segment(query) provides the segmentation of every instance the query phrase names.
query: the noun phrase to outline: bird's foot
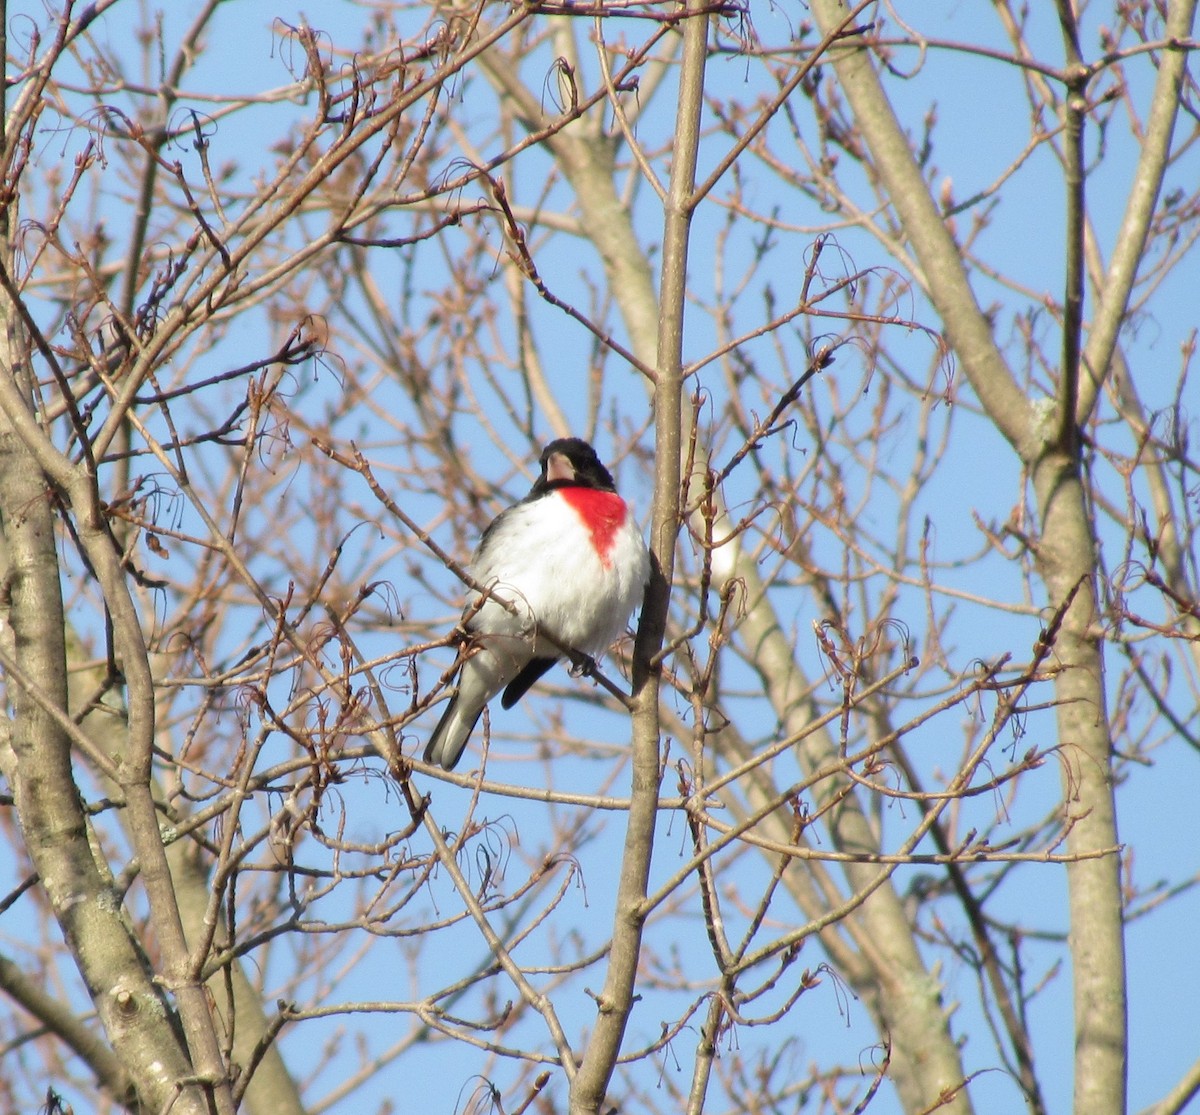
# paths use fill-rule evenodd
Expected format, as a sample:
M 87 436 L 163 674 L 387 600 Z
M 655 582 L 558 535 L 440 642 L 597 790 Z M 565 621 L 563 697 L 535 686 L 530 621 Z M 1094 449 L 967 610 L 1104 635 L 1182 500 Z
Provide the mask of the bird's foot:
M 571 677 L 591 677 L 597 669 L 597 662 L 593 657 L 579 652 L 573 652 L 570 657 L 570 664 L 568 671 Z

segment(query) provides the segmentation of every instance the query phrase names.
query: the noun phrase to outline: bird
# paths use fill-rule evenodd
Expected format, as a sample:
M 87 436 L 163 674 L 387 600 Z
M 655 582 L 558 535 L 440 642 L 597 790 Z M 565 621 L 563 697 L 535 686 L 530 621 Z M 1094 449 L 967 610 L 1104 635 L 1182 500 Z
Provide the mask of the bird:
M 540 473 L 527 496 L 498 515 L 485 530 L 470 563 L 471 576 L 488 594 L 476 593 L 463 614 L 467 635 L 456 688 L 425 749 L 423 759 L 450 771 L 456 766 L 485 705 L 502 690 L 501 707 L 509 710 L 564 654 L 564 646 L 598 660 L 622 634 L 649 581 L 650 563 L 645 541 L 626 502 L 617 494 L 612 476 L 587 441 L 572 436 L 551 441 L 540 454 Z

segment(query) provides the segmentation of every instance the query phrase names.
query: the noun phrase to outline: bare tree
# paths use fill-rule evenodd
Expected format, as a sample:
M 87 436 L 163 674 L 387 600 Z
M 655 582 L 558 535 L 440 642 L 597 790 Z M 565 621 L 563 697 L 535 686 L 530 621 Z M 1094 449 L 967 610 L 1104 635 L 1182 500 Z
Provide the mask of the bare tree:
M 1130 926 L 1176 926 L 1198 875 L 1181 856 L 1186 822 L 1164 806 L 1153 830 L 1138 822 L 1197 753 L 1197 466 L 1186 435 L 1194 321 L 1177 306 L 1200 228 L 1192 1 L 1031 12 L 1001 2 L 940 27 L 928 7 L 814 0 L 810 14 L 721 3 L 342 4 L 319 26 L 287 13 L 248 27 L 242 7 L 209 1 L 158 12 L 115 1 L 6 10 L 0 463 L 3 826 L 11 852 L 0 901 L 4 1109 L 268 1112 L 354 1110 L 973 1111 L 1180 1112 L 1200 1087 L 1185 1039 L 1148 1064 L 1135 1025 L 1147 967 Z M 453 675 L 470 550 L 489 519 L 526 491 L 541 444 L 569 433 L 592 439 L 643 516 L 655 569 L 636 627 L 604 662 L 549 674 L 517 709 L 487 713 L 461 769 L 447 774 L 418 759 Z

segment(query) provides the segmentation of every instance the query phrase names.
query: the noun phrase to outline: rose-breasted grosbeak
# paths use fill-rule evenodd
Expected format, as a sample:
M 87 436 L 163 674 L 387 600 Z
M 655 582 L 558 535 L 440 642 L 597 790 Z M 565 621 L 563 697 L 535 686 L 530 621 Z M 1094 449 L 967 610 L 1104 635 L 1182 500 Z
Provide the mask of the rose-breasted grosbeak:
M 588 443 L 575 437 L 550 442 L 540 456 L 541 471 L 528 496 L 496 517 L 486 530 L 471 562 L 471 573 L 479 584 L 515 606 L 515 614 L 490 596 L 469 606 L 465 625 L 469 635 L 457 687 L 424 752 L 424 759 L 451 770 L 457 763 L 485 704 L 502 689 L 501 707 L 508 709 L 563 656 L 560 644 L 598 659 L 621 634 L 650 577 L 646 546 L 626 503 L 617 495 L 611 476 Z

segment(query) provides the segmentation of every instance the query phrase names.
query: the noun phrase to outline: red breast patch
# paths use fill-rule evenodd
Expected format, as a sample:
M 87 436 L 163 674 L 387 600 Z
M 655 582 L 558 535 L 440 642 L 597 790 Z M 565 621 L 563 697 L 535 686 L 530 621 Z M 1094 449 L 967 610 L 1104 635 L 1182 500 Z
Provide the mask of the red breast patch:
M 624 524 L 626 516 L 626 504 L 617 494 L 583 487 L 567 487 L 560 490 L 560 494 L 577 513 L 590 532 L 594 546 L 603 565 L 607 567 L 610 563 L 609 555 L 617 533 Z

